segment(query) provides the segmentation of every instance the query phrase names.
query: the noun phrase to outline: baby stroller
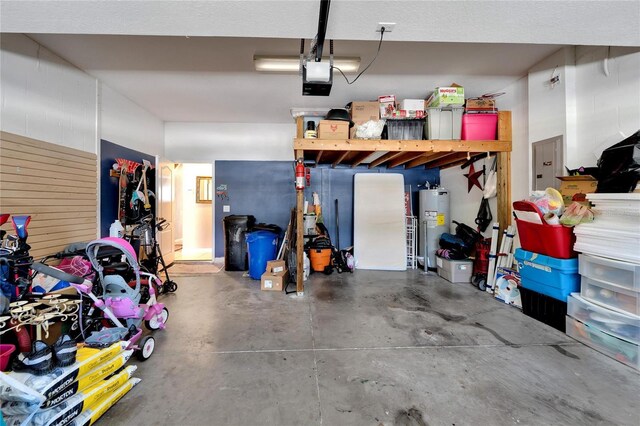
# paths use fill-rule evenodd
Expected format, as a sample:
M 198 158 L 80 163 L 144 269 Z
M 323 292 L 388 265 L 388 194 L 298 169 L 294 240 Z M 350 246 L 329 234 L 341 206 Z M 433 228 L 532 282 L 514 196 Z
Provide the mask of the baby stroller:
M 143 271 L 150 273 L 157 276 L 163 271 L 166 278 L 164 282 L 158 281 L 157 292 L 160 294 L 176 291 L 178 286 L 169 276 L 168 269 L 163 257 L 159 244 L 156 238 L 156 233 L 164 230 L 167 225 L 167 221 L 161 217 L 156 223 L 153 215 L 149 215 L 141 218 L 129 235 L 125 236 L 126 240 L 133 244 L 137 242 L 140 244 L 140 264 Z
M 141 272 L 134 250 L 128 242 L 120 238 L 109 237 L 92 241 L 86 245 L 86 255 L 98 275 L 98 283 L 102 288 L 102 294 L 99 298 L 92 292 L 91 283 L 80 277 L 64 274 L 60 279 L 66 279 L 82 295 L 88 296 L 93 302 L 94 306 L 102 311 L 105 319 L 109 319 L 102 324 L 112 323 L 100 330 L 93 332 L 85 341 L 85 345 L 100 347 L 109 345 L 118 340 L 128 340 L 131 346 L 137 349 L 136 356 L 143 362 L 152 355 L 155 345 L 155 339 L 149 334 L 142 336 L 142 322 L 147 329 L 153 331 L 164 328 L 169 314 L 167 308 L 156 300 L 154 286 L 149 286 L 149 300 L 145 303 L 140 303 L 141 297 L 141 276 L 145 276 L 150 281 L 160 281 L 152 274 Z M 132 268 L 135 276 L 135 285 L 132 289 L 121 275 L 104 275 L 105 268 L 101 263 L 100 259 L 106 250 L 112 257 L 114 248 Z M 44 273 L 56 277 L 56 270 L 39 264 L 35 269 L 44 267 L 48 269 Z

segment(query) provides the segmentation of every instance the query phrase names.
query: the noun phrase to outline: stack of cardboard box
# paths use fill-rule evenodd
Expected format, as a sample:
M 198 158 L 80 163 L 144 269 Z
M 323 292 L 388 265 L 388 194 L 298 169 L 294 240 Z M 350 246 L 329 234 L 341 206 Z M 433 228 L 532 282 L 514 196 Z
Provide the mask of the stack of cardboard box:
M 267 262 L 266 272 L 261 277 L 261 290 L 266 291 L 283 291 L 287 284 L 289 276 L 285 261 L 283 260 L 275 260 Z

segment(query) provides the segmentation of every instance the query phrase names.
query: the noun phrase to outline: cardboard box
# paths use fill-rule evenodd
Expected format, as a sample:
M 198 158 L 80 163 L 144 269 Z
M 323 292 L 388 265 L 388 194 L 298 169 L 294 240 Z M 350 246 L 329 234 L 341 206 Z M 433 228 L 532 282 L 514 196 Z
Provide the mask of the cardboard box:
M 267 262 L 266 272 L 271 273 L 278 273 L 282 272 L 286 270 L 286 264 L 284 260 L 273 260 Z
M 452 86 L 446 87 L 438 87 L 434 89 L 434 93 L 430 96 L 426 103 L 428 107 L 437 107 L 453 105 L 462 105 L 465 103 L 464 88 L 453 83 Z
M 580 176 L 561 176 L 557 177 L 561 182 L 559 192 L 562 194 L 564 202 L 566 206 L 570 205 L 575 194 L 587 194 L 596 192 L 597 184 L 598 183 L 596 179 L 589 175 L 582 175 Z
M 380 118 L 389 118 L 393 117 L 396 110 L 396 100 L 395 95 L 387 95 L 383 96 L 380 96 L 378 99 L 380 115 Z
M 289 275 L 288 270 L 285 269 L 284 271 L 276 273 L 272 273 L 266 272 L 261 276 L 261 290 L 266 291 L 283 291 L 287 284 Z
M 491 111 L 496 110 L 496 104 L 494 99 L 480 98 L 470 98 L 466 100 L 466 107 L 467 111 Z
M 368 121 L 372 120 L 376 121 L 380 119 L 380 114 L 379 103 L 374 101 L 375 102 L 351 102 L 351 110 L 350 112 L 352 121 L 356 124 L 362 124 Z
M 321 120 L 318 127 L 318 139 L 333 140 L 349 139 L 349 122 L 345 121 L 333 120 Z
M 409 116 L 416 116 L 420 111 L 424 113 L 425 109 L 425 101 L 422 99 L 405 99 L 400 102 L 399 110 L 405 110 Z

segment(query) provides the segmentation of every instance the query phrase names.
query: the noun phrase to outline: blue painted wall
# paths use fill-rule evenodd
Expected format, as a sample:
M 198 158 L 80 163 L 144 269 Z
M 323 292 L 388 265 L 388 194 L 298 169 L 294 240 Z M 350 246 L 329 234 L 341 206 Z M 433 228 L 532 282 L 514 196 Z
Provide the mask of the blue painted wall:
M 295 207 L 294 173 L 293 162 L 283 161 L 264 162 L 260 161 L 216 161 L 214 182 L 216 187 L 227 184 L 227 201 L 216 196 L 215 205 L 215 257 L 224 257 L 223 232 L 223 218 L 228 215 L 254 215 L 258 222 L 278 224 L 284 230 L 287 226 L 291 208 Z M 350 168 L 332 168 L 323 166 L 311 169 L 311 186 L 305 190 L 306 199 L 312 204 L 312 193 L 317 192 L 321 199 L 324 222 L 328 229 L 333 243 L 336 244 L 335 216 L 334 200 L 339 199 L 340 247 L 344 248 L 352 245 L 353 237 L 353 176 L 357 173 L 402 173 L 405 178 L 405 185 L 410 185 L 413 193 L 413 212 L 417 213 L 417 186 L 428 180 L 432 184 L 439 183 L 439 170 L 409 169 L 375 169 L 371 170 L 366 167 Z M 230 213 L 223 213 L 223 207 L 227 203 L 231 208 Z
M 143 159 L 150 161 L 155 166 L 155 157 L 138 151 L 127 148 L 105 140 L 101 140 L 100 149 L 100 211 L 101 215 L 100 228 L 100 235 L 103 237 L 109 235 L 109 226 L 116 220 L 118 213 L 119 191 L 119 179 L 114 177 L 110 177 L 109 173 L 117 158 L 123 158 L 132 160 L 141 163 Z M 149 188 L 151 190 L 155 191 L 155 189 Z

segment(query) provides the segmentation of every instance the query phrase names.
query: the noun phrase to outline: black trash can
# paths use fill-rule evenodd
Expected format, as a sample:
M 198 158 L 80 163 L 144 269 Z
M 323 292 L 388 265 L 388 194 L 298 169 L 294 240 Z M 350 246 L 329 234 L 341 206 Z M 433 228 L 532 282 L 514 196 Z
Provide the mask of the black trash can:
M 245 235 L 247 231 L 253 227 L 255 223 L 255 217 L 251 215 L 246 216 L 242 215 L 230 215 L 223 218 L 224 240 L 225 271 L 248 271 L 247 248 Z

